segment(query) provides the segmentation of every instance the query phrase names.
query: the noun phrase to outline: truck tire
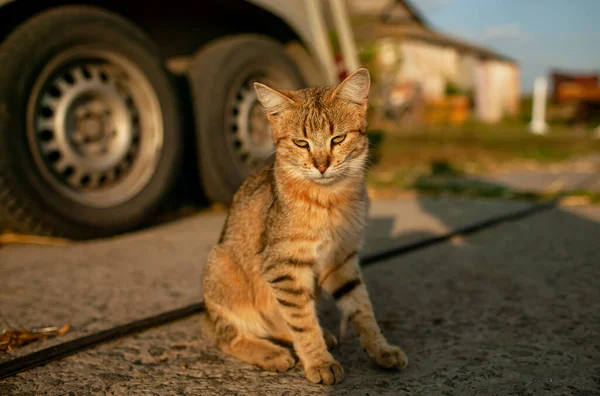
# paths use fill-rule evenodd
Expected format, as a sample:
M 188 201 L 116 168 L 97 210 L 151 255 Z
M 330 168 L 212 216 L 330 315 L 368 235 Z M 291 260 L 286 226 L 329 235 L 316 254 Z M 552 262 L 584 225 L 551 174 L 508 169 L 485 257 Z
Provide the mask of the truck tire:
M 306 86 L 300 71 L 278 42 L 262 36 L 245 34 L 221 38 L 209 43 L 195 54 L 190 66 L 189 74 L 198 138 L 199 167 L 206 197 L 211 201 L 229 205 L 235 192 L 248 175 L 263 165 L 273 153 L 274 149 L 268 121 L 257 99 L 253 86 L 253 81 L 259 81 L 280 89 L 298 89 Z
M 46 11 L 27 20 L 8 36 L 0 47 L 0 227 L 31 234 L 61 236 L 79 239 L 111 235 L 130 230 L 140 225 L 155 211 L 172 187 L 180 170 L 181 133 L 179 109 L 172 82 L 154 45 L 139 28 L 117 15 L 97 8 L 83 6 L 63 6 Z

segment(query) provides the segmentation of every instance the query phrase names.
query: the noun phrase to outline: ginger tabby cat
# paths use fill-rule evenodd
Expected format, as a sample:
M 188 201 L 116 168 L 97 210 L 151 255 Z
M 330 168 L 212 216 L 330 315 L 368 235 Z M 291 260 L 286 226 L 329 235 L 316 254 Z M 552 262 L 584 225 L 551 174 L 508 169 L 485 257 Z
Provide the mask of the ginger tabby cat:
M 359 257 L 369 206 L 364 174 L 369 144 L 366 134 L 366 116 L 370 77 L 367 69 L 358 69 L 336 87 L 311 88 L 294 91 L 277 90 L 255 82 L 255 90 L 271 124 L 276 149 L 273 163 L 249 177 L 236 193 L 219 241 L 209 255 L 203 278 L 203 290 L 207 311 L 202 320 L 204 331 L 223 352 L 267 370 L 286 371 L 296 364 L 293 353 L 281 344 L 292 346 L 303 365 L 306 377 L 314 383 L 332 384 L 343 380 L 343 368 L 327 350 L 337 343 L 336 337 L 319 326 L 316 311 L 316 298 L 323 289 L 333 297 L 342 313 L 342 334 L 350 321 L 365 351 L 377 365 L 387 368 L 404 368 L 408 361 L 402 350 L 386 341 L 375 319 L 371 302 L 361 276 Z

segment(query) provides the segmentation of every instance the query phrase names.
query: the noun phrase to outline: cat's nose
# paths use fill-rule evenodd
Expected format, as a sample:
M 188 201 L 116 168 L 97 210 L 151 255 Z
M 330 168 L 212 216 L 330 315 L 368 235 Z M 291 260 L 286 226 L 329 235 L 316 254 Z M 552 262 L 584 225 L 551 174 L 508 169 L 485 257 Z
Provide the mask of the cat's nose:
M 318 165 L 317 168 L 320 172 L 322 174 L 324 174 L 328 167 L 327 165 Z

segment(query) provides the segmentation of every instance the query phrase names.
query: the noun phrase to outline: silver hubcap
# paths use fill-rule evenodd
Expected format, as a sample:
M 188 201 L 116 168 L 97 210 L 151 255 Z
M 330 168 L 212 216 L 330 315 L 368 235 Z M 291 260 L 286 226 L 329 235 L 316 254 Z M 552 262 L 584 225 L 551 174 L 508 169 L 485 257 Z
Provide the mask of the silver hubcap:
M 110 52 L 83 47 L 73 49 L 60 55 L 47 64 L 34 87 L 28 106 L 28 136 L 31 150 L 42 174 L 52 187 L 85 205 L 96 207 L 110 207 L 125 202 L 141 191 L 155 170 L 162 145 L 163 132 L 161 109 L 153 89 L 141 70 L 125 58 Z
M 262 107 L 258 100 L 252 84 L 258 79 L 249 77 L 239 88 L 235 94 L 231 111 L 231 122 L 232 142 L 236 153 L 239 159 L 251 170 L 253 170 L 261 165 L 274 151 L 274 146 L 271 135 L 271 127 Z M 263 78 L 260 82 L 264 82 Z
M 280 70 L 272 68 L 267 71 L 258 66 L 259 71 L 254 69 L 241 74 L 229 93 L 229 106 L 226 110 L 226 121 L 229 125 L 230 133 L 228 137 L 232 148 L 239 161 L 248 171 L 252 172 L 262 165 L 274 152 L 275 148 L 273 143 L 270 124 L 258 99 L 253 86 L 253 82 L 260 82 L 276 88 L 287 89 L 298 89 L 288 75 Z

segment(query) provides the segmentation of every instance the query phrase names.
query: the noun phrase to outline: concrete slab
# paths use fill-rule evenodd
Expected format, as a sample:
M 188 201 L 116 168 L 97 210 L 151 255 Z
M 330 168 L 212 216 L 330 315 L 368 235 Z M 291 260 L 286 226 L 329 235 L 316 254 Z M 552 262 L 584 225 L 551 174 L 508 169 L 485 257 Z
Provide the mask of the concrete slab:
M 506 214 L 516 212 L 530 207 L 534 204 L 524 202 L 492 200 L 475 200 L 456 197 L 428 198 L 421 197 L 416 199 L 396 199 L 378 200 L 374 202 L 370 211 L 370 221 L 368 227 L 364 250 L 364 254 L 374 253 L 400 245 L 414 243 L 425 239 L 444 234 L 460 228 Z
M 485 181 L 499 184 L 510 188 L 516 191 L 538 192 L 555 191 L 570 191 L 584 189 L 592 191 L 600 191 L 600 187 L 599 182 L 600 178 L 597 171 L 590 171 L 544 172 L 538 171 L 518 170 L 484 177 Z
M 284 374 L 266 373 L 223 355 L 207 344 L 197 330 L 197 318 L 192 318 L 110 343 L 0 382 L 0 394 L 106 394 L 215 395 L 232 394 L 291 395 L 320 394 L 371 395 L 433 394 L 597 395 L 600 385 L 600 293 L 597 282 L 600 277 L 600 252 L 597 241 L 600 236 L 600 208 L 584 207 L 552 210 L 518 222 L 508 223 L 479 233 L 463 240 L 445 243 L 366 268 L 365 280 L 371 293 L 378 319 L 389 339 L 403 346 L 410 359 L 410 367 L 401 373 L 389 373 L 373 368 L 355 339 L 351 339 L 333 353 L 346 369 L 346 381 L 333 387 L 311 385 L 303 377 L 299 366 Z M 329 301 L 320 313 L 323 326 L 335 331 L 338 318 Z M 189 247 L 182 250 L 188 253 L 197 251 Z
M 36 327 L 72 323 L 72 330 L 66 336 L 41 343 L 36 343 L 13 352 L 11 356 L 0 354 L 0 362 L 46 347 L 78 337 L 200 301 L 201 297 L 200 281 L 201 271 L 209 250 L 218 239 L 225 214 L 209 212 L 159 227 L 119 237 L 61 247 L 11 245 L 0 248 L 0 263 L 3 273 L 10 275 L 0 277 L 0 299 L 2 306 L 0 322 L 4 319 L 14 327 Z M 509 202 L 425 199 L 374 201 L 365 252 L 370 253 L 402 243 L 410 243 L 447 232 L 452 229 L 523 208 L 529 204 Z
M 594 154 L 586 156 L 580 157 L 570 160 L 563 164 L 549 165 L 542 169 L 537 165 L 534 169 L 520 169 L 504 171 L 499 173 L 493 173 L 482 177 L 485 181 L 502 185 L 518 191 L 548 192 L 569 191 L 584 189 L 590 191 L 600 191 L 600 154 Z

